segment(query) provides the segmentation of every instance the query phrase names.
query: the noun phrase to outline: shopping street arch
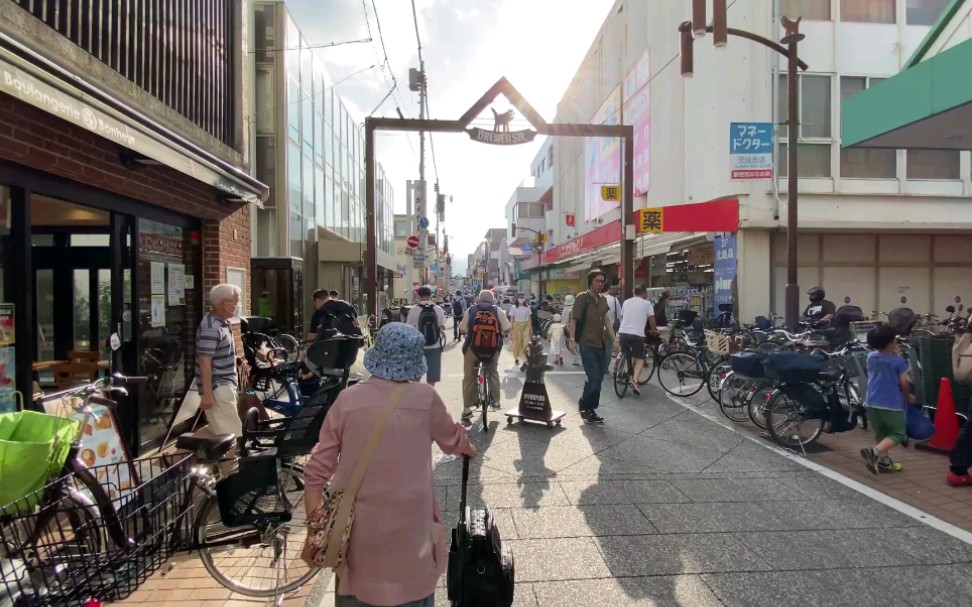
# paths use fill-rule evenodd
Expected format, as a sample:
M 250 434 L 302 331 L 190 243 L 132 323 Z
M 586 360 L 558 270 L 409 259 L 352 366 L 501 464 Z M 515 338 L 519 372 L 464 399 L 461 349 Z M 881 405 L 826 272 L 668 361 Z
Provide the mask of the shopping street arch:
M 504 76 L 495 84 L 457 120 L 368 117 L 365 122 L 366 192 L 366 213 L 367 245 L 365 254 L 366 290 L 368 314 L 378 315 L 377 280 L 377 216 L 375 206 L 375 131 L 423 131 L 443 133 L 465 133 L 475 141 L 497 145 L 511 145 L 529 142 L 537 135 L 577 137 L 609 137 L 622 139 L 623 167 L 621 217 L 621 275 L 624 294 L 629 297 L 632 289 L 634 268 L 633 263 L 635 228 L 633 206 L 633 127 L 629 125 L 600 125 L 557 123 L 547 123 Z M 469 126 L 501 93 L 510 103 L 532 126 L 533 130 L 509 131 L 510 112 L 499 114 L 494 111 L 494 129 L 490 131 Z

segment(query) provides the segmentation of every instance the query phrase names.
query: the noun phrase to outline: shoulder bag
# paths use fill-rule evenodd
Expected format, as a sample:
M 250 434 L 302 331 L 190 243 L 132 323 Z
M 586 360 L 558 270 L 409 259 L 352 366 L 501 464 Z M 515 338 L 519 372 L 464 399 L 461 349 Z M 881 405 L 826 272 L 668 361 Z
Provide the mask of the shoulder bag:
M 309 567 L 320 568 L 329 567 L 337 570 L 344 564 L 353 523 L 355 498 L 379 445 L 389 418 L 409 385 L 405 383 L 395 388 L 389 397 L 388 402 L 378 415 L 362 454 L 355 467 L 347 489 L 343 492 L 333 491 L 330 480 L 324 488 L 322 504 L 312 513 L 308 522 L 308 535 L 301 554 L 302 559 Z

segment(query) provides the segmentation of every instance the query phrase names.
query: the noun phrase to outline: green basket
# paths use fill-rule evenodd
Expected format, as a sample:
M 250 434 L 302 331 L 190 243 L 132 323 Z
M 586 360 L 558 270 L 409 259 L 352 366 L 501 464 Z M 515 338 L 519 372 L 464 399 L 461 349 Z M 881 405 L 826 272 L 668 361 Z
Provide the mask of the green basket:
M 32 507 L 38 498 L 34 493 L 43 488 L 48 479 L 60 471 L 67 457 L 72 442 L 76 437 L 80 423 L 76 420 L 32 411 L 23 411 L 12 413 L 0 414 L 0 499 L 0 514 L 5 514 L 9 510 L 23 512 L 25 508 Z M 29 496 L 30 503 L 19 502 Z

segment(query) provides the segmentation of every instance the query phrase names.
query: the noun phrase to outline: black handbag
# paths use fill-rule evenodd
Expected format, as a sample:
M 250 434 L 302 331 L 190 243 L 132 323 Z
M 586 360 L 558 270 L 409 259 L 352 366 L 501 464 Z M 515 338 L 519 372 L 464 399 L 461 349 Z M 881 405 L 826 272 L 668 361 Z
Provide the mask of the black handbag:
M 464 456 L 459 522 L 453 530 L 447 569 L 447 596 L 452 607 L 511 607 L 514 598 L 515 572 L 513 555 L 508 547 L 503 547 L 499 531 L 494 519 L 488 508 L 471 511 L 466 504 L 469 469 L 469 458 Z

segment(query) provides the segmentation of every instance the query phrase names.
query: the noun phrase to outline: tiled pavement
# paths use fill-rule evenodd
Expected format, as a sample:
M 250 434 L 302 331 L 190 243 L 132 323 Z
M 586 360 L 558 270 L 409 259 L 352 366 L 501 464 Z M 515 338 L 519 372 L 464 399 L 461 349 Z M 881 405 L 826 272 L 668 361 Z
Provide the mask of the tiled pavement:
M 487 434 L 474 425 L 471 433 L 482 454 L 472 466 L 471 505 L 487 504 L 495 510 L 503 536 L 513 548 L 517 569 L 517 605 L 521 607 L 771 605 L 959 605 L 972 596 L 972 546 L 780 455 L 733 428 L 726 428 L 667 398 L 656 386 L 647 387 L 643 396 L 617 399 L 606 381 L 600 411 L 607 420 L 603 428 L 582 425 L 574 405 L 584 379 L 579 368 L 568 366 L 547 375 L 548 392 L 556 406 L 569 412 L 562 429 L 507 421 L 492 415 Z M 156 576 L 126 602 L 133 604 L 259 605 L 215 588 L 195 562 L 179 563 L 167 577 Z M 460 461 L 441 459 L 436 467 L 435 484 L 448 527 L 458 519 Z M 461 359 L 456 346 L 449 344 L 444 361 L 444 378 L 439 388 L 454 415 L 459 414 Z M 325 577 L 308 589 L 307 605 L 333 605 L 333 590 Z M 513 405 L 522 385 L 522 374 L 508 372 L 503 378 L 503 404 Z M 846 463 L 849 475 L 862 482 L 888 482 L 886 477 L 868 479 L 860 462 Z M 512 368 L 512 356 L 505 351 L 500 368 Z M 447 605 L 441 581 L 436 604 Z M 703 413 L 719 412 L 699 401 Z M 301 596 L 288 603 L 305 603 Z

